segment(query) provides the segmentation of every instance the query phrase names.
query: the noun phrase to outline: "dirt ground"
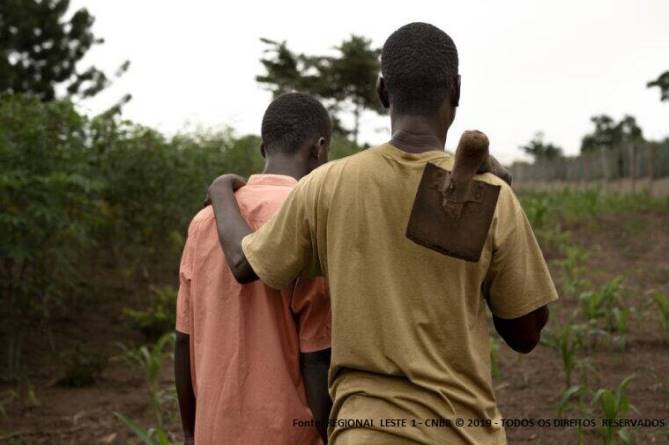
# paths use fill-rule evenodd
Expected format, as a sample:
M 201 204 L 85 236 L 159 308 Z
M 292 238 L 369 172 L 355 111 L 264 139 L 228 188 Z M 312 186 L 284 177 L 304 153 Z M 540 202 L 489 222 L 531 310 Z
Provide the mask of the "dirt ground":
M 590 372 L 589 384 L 593 388 L 615 388 L 627 375 L 636 374 L 629 387 L 628 398 L 638 412 L 631 411 L 627 417 L 646 419 L 663 419 L 665 428 L 630 428 L 636 444 L 669 444 L 669 338 L 661 332 L 657 313 L 645 291 L 655 288 L 669 294 L 669 213 L 648 212 L 630 215 L 603 216 L 595 221 L 569 227 L 573 241 L 588 249 L 587 278 L 595 284 L 601 284 L 618 275 L 624 275 L 625 298 L 633 309 L 625 347 L 604 343 L 580 354 L 581 358 L 588 356 L 596 370 Z M 138 442 L 111 413 L 120 412 L 141 424 L 151 425 L 147 392 L 142 378 L 120 361 L 110 360 L 98 382 L 91 386 L 78 389 L 66 388 L 56 385 L 63 366 L 46 343 L 45 333 L 39 326 L 35 326 L 25 348 L 29 373 L 27 380 L 20 385 L 20 398 L 4 405 L 5 416 L 0 415 L 0 444 L 121 444 Z M 496 391 L 501 411 L 508 419 L 553 419 L 557 417 L 557 406 L 565 386 L 561 360 L 557 352 L 542 345 L 527 356 L 520 356 L 502 344 L 499 353 L 500 374 L 496 379 Z M 130 290 L 117 285 L 113 296 L 105 295 L 93 311 L 80 310 L 74 315 L 55 320 L 52 328 L 54 340 L 59 346 L 69 345 L 82 338 L 98 351 L 108 356 L 119 354 L 118 341 L 128 344 L 140 344 L 142 337 L 125 326 L 121 317 L 122 295 Z M 547 445 L 579 444 L 575 428 L 535 427 L 506 428 L 510 444 Z M 563 297 L 552 309 L 549 329 L 557 330 L 576 308 L 576 301 Z M 167 423 L 175 441 L 180 438 L 176 404 Z M 173 385 L 171 363 L 168 359 L 162 369 L 161 384 L 166 387 Z M 583 444 L 600 444 L 602 440 L 587 428 Z M 556 280 L 560 280 L 559 267 L 553 262 L 551 266 Z M 564 417 L 575 418 L 582 416 L 572 408 Z M 2 382 L 0 393 L 17 386 Z M 34 397 L 29 397 L 28 382 L 32 386 Z M 602 414 L 596 412 L 591 416 L 600 419 Z M 552 252 L 547 252 L 548 260 L 554 259 Z

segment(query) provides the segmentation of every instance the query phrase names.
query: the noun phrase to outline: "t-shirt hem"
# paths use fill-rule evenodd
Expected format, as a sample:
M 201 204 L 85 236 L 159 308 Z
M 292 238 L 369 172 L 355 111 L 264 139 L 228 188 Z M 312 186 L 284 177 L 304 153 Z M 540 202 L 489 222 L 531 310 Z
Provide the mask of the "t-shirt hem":
M 184 323 L 177 321 L 176 325 L 175 326 L 175 330 L 182 333 L 190 335 L 191 331 L 190 326 Z
M 549 297 L 534 301 L 530 303 L 508 311 L 492 311 L 493 315 L 499 318 L 506 319 L 513 319 L 521 317 L 528 314 L 541 307 L 556 301 L 559 299 L 558 294 L 554 294 Z
M 328 340 L 302 341 L 300 343 L 300 352 L 304 353 L 308 353 L 315 352 L 331 348 L 331 343 L 328 337 Z

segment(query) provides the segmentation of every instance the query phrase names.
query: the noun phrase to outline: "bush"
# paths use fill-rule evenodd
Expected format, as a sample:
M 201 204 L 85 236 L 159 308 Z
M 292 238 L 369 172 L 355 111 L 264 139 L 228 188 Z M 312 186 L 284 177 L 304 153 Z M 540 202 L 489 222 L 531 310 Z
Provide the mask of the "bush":
M 0 102 L 0 209 L 0 273 L 2 277 L 2 318 L 7 320 L 8 344 L 8 374 L 15 378 L 20 370 L 21 344 L 28 322 L 37 316 L 46 319 L 54 306 L 66 310 L 73 306 L 64 301 L 87 296 L 87 289 L 99 289 L 100 275 L 124 284 L 124 292 L 143 293 L 152 285 L 174 283 L 188 223 L 202 204 L 208 184 L 218 175 L 231 171 L 245 176 L 262 170 L 264 161 L 260 153 L 260 138 L 254 135 L 236 136 L 230 129 L 179 135 L 169 138 L 152 129 L 119 119 L 118 115 L 107 113 L 91 119 L 79 114 L 71 103 L 64 101 L 42 103 L 34 98 L 19 96 L 1 96 Z M 138 328 L 153 338 L 173 328 L 173 295 L 162 289 L 147 310 L 125 312 Z M 334 136 L 331 152 L 332 159 L 356 152 L 359 148 L 342 136 Z
M 82 387 L 91 385 L 97 381 L 102 373 L 107 364 L 107 357 L 103 355 L 98 351 L 83 347 L 80 343 L 74 349 L 63 354 L 61 358 L 66 366 L 64 375 L 56 384 L 69 387 Z
M 22 97 L 11 97 L 0 100 L 0 163 L 4 167 L 0 173 L 0 236 L 0 255 L 5 316 L 9 324 L 8 375 L 15 378 L 20 368 L 21 358 L 21 341 L 27 317 L 37 314 L 47 317 L 50 300 L 58 299 L 69 290 L 75 276 L 78 252 L 92 244 L 90 229 L 97 215 L 95 197 L 101 187 L 100 180 L 87 174 L 85 120 L 66 102 L 41 103 L 34 99 Z
M 156 340 L 166 333 L 174 330 L 176 319 L 176 306 L 177 290 L 170 286 L 163 287 L 152 287 L 153 296 L 151 302 L 145 310 L 135 310 L 128 308 L 124 308 L 124 315 L 130 322 L 131 326 L 140 331 L 149 339 Z

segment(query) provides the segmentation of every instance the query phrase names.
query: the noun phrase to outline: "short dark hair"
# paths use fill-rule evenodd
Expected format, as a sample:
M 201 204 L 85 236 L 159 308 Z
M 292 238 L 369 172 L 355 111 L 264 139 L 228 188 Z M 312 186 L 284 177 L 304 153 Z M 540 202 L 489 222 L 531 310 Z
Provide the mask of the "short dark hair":
M 311 96 L 303 93 L 291 92 L 279 96 L 271 102 L 264 114 L 262 122 L 261 135 L 266 150 L 272 152 L 295 153 L 305 141 L 322 136 L 327 138 L 331 137 L 331 121 L 328 112 L 318 100 Z
M 426 115 L 436 111 L 445 97 L 455 92 L 455 83 L 458 73 L 458 53 L 454 42 L 445 32 L 434 26 L 426 23 L 414 22 L 401 27 L 390 35 L 383 46 L 381 58 L 382 73 L 391 104 L 397 112 L 407 114 Z

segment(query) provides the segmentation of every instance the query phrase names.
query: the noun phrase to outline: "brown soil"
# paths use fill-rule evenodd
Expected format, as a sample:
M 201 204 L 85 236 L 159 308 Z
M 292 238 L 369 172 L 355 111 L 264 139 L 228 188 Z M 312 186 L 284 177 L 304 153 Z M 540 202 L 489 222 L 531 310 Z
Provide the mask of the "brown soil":
M 638 412 L 631 411 L 626 417 L 635 418 L 663 419 L 665 428 L 630 428 L 636 444 L 669 444 L 669 334 L 660 331 L 659 316 L 645 291 L 655 288 L 669 294 L 669 213 L 648 212 L 643 214 L 602 216 L 597 221 L 570 226 L 572 240 L 589 250 L 587 277 L 596 287 L 620 274 L 625 277 L 625 299 L 634 310 L 624 348 L 617 342 L 604 342 L 581 353 L 580 358 L 589 358 L 596 371 L 588 371 L 590 390 L 604 387 L 613 388 L 629 375 L 637 375 L 628 388 L 628 398 Z M 147 391 L 143 379 L 118 360 L 110 360 L 99 380 L 92 386 L 76 389 L 59 386 L 55 383 L 63 372 L 63 365 L 48 343 L 46 333 L 36 326 L 25 347 L 28 376 L 21 384 L 3 382 L 0 386 L 0 408 L 3 392 L 19 389 L 19 398 L 4 405 L 6 416 L 0 411 L 0 443 L 17 444 L 115 444 L 138 443 L 112 413 L 120 412 L 142 425 L 153 425 L 153 417 L 149 411 Z M 525 356 L 520 356 L 502 344 L 499 353 L 500 376 L 496 379 L 497 397 L 503 415 L 510 419 L 556 419 L 557 405 L 566 386 L 561 360 L 557 352 L 544 346 Z M 93 310 L 77 310 L 78 315 L 52 320 L 51 329 L 56 350 L 67 350 L 80 341 L 108 356 L 118 355 L 119 349 L 114 343 L 141 344 L 143 337 L 123 324 L 121 312 L 133 290 L 115 286 L 110 296 L 98 297 Z M 507 428 L 509 444 L 553 445 L 578 444 L 577 430 L 573 428 L 535 427 Z M 577 309 L 574 296 L 561 295 L 561 300 L 552 306 L 549 329 L 557 330 Z M 178 414 L 174 404 L 167 425 L 175 440 L 180 440 Z M 594 428 L 586 428 L 584 444 L 602 444 Z M 162 384 L 166 387 L 173 386 L 171 363 L 164 364 Z M 577 418 L 583 415 L 573 406 L 563 417 Z M 560 282 L 560 267 L 553 262 L 551 266 L 555 279 Z M 27 394 L 28 382 L 32 385 L 36 400 L 31 401 Z M 574 384 L 583 382 L 577 369 L 573 378 Z M 596 411 L 587 416 L 600 421 L 602 414 Z

